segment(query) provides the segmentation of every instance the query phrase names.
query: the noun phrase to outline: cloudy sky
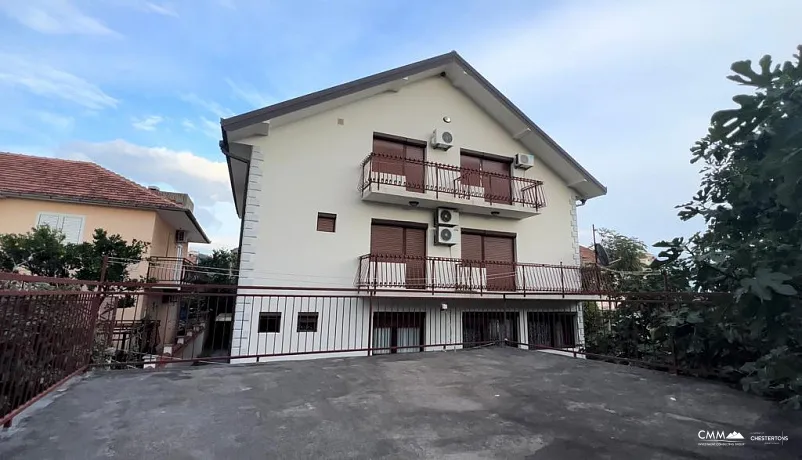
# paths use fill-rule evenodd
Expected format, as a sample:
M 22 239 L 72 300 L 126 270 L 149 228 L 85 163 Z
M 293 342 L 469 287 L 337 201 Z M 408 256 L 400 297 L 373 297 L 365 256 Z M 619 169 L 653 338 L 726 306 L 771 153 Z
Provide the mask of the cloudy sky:
M 143 184 L 189 192 L 196 203 L 196 214 L 217 246 L 236 247 L 239 225 L 233 208 L 225 163 L 217 145 L 220 117 L 226 117 L 455 49 L 461 54 L 609 188 L 609 194 L 580 208 L 581 243 L 589 243 L 591 225 L 612 228 L 650 243 L 696 231 L 701 223 L 680 223 L 673 207 L 691 198 L 698 186 L 698 166 L 689 165 L 689 147 L 705 133 L 711 112 L 732 105 L 730 98 L 742 89 L 725 79 L 731 62 L 771 54 L 777 59 L 788 60 L 802 40 L 798 25 L 802 4 L 799 0 L 616 1 L 412 0 L 391 1 L 123 0 L 0 0 L 0 151 L 92 160 Z

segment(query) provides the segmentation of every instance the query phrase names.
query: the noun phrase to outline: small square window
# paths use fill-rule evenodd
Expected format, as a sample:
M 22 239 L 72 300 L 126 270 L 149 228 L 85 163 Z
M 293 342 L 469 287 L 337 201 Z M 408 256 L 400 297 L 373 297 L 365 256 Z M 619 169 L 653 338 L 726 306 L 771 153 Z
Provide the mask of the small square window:
M 281 313 L 262 312 L 259 316 L 259 320 L 258 333 L 280 333 Z
M 335 232 L 336 214 L 324 213 L 318 213 L 317 222 L 317 231 L 324 232 Z
M 318 312 L 311 313 L 307 312 L 307 313 L 301 312 L 303 313 L 298 313 L 298 317 L 297 332 L 317 332 L 318 318 Z

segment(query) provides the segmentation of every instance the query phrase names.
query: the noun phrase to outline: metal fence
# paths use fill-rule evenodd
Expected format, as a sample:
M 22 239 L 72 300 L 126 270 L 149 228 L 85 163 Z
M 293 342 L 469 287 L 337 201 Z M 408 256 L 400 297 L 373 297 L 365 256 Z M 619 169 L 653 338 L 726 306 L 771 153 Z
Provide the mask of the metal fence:
M 0 366 L 1 421 L 5 422 L 54 385 L 87 367 L 108 369 L 161 368 L 207 363 L 238 363 L 437 351 L 454 351 L 473 347 L 504 346 L 676 370 L 683 366 L 676 342 L 684 340 L 693 324 L 665 328 L 664 315 L 692 312 L 703 313 L 713 301 L 710 297 L 672 293 L 615 293 L 590 303 L 548 295 L 488 292 L 455 294 L 453 290 L 282 287 L 147 283 L 104 283 L 22 277 L 0 273 L 0 279 L 24 280 L 28 285 L 0 291 Z

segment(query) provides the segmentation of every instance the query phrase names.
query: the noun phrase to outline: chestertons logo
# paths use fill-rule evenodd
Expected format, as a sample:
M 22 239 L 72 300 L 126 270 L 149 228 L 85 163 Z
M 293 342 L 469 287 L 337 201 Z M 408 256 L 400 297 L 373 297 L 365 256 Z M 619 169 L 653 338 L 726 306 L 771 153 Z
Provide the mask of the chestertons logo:
M 744 446 L 745 438 L 739 432 L 735 431 L 728 434 L 724 431 L 713 431 L 701 430 L 696 434 L 700 440 L 699 445 L 731 446 Z

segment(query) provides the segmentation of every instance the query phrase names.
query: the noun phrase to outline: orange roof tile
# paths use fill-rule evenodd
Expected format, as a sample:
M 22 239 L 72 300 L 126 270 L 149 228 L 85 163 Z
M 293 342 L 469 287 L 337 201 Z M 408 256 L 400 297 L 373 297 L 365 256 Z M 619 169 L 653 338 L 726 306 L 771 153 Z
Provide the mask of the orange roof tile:
M 0 195 L 16 195 L 26 197 L 104 204 L 112 206 L 157 208 L 162 209 L 182 209 L 178 205 L 138 184 L 98 165 L 90 162 L 59 159 L 0 152 Z

